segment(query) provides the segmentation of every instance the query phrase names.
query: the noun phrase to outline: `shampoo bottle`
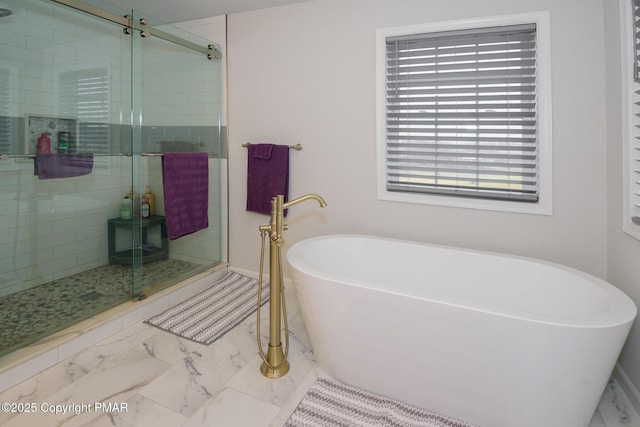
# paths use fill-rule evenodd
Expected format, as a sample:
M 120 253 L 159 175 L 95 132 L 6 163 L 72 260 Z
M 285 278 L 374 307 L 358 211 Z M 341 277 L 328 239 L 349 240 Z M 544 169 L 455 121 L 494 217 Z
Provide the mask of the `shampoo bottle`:
M 68 152 L 70 136 L 70 132 L 66 132 L 62 131 L 58 133 L 58 139 L 57 152 L 60 153 L 66 153 Z
M 147 198 L 143 196 L 142 198 L 141 207 L 141 214 L 142 218 L 148 218 L 150 214 L 150 208 L 149 203 Z
M 151 193 L 150 186 L 146 186 L 144 195 L 142 196 L 147 199 L 149 206 L 149 214 L 150 216 L 155 215 L 156 211 L 155 210 L 155 197 L 153 193 Z
M 46 132 L 43 132 L 37 141 L 37 153 L 40 154 L 48 154 L 52 151 L 50 151 L 51 147 L 51 142 Z

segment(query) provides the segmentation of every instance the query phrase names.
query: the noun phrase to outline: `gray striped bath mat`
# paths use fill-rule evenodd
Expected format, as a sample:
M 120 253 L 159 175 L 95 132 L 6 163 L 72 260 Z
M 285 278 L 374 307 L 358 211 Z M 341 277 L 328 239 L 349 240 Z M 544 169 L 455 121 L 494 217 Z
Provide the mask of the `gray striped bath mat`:
M 309 390 L 285 424 L 285 427 L 318 427 L 322 426 L 331 427 L 342 426 L 347 427 L 370 427 L 374 426 L 395 427 L 478 427 L 471 424 L 425 410 L 388 398 L 384 397 L 346 385 L 329 378 L 319 378 Z
M 208 345 L 215 341 L 254 312 L 257 308 L 258 280 L 230 271 L 226 276 L 219 280 L 203 291 L 185 300 L 154 315 L 144 322 L 148 324 L 196 342 Z M 262 300 L 263 304 L 269 300 L 269 282 L 263 282 Z

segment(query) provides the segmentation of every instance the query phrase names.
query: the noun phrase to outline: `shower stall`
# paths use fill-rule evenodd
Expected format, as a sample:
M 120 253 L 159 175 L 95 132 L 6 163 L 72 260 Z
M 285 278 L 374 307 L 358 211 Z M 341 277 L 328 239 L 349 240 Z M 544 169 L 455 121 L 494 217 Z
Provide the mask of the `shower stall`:
M 225 262 L 223 211 L 225 139 L 221 118 L 222 99 L 221 64 L 217 47 L 211 42 L 134 11 L 123 11 L 93 0 L 0 0 L 0 326 L 0 357 L 125 302 L 137 300 Z M 164 215 L 162 155 L 169 152 L 208 152 L 208 228 L 174 240 L 168 240 Z M 59 162 L 89 159 L 80 172 L 44 173 L 38 154 Z M 152 206 L 142 205 L 147 187 L 153 194 Z M 129 203 L 132 213 L 122 212 Z

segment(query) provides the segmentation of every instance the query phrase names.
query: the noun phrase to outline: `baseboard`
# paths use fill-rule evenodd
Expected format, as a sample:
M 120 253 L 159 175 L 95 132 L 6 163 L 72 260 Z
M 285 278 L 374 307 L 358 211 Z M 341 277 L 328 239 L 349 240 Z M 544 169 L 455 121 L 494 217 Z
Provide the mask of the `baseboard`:
M 242 275 L 257 279 L 259 276 L 258 272 L 252 270 L 248 270 L 235 267 L 231 266 L 229 266 L 229 271 L 232 271 Z M 268 280 L 268 274 L 263 274 L 263 280 Z
M 637 413 L 640 414 L 640 392 L 637 387 L 633 384 L 631 380 L 620 365 L 617 363 L 614 372 L 614 376 L 617 380 L 624 392 L 629 401 L 634 408 Z
M 259 275 L 260 274 L 256 271 L 243 269 L 231 266 L 229 266 L 229 270 L 253 278 L 258 279 Z M 294 288 L 294 284 L 292 279 L 285 277 L 283 279 L 285 288 Z M 263 281 L 270 281 L 269 274 L 263 273 L 262 278 Z

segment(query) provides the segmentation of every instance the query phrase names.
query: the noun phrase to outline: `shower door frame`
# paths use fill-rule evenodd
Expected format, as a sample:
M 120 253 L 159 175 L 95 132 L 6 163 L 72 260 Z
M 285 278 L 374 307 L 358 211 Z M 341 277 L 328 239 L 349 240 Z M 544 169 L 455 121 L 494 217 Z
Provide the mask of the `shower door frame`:
M 130 30 L 139 30 L 144 37 L 151 35 L 179 45 L 192 50 L 206 54 L 209 59 L 221 59 L 221 52 L 213 43 L 206 46 L 202 46 L 153 27 L 147 24 L 147 20 L 143 18 L 135 20 L 133 13 L 124 16 L 120 16 L 86 3 L 79 0 L 49 0 L 52 2 L 64 5 L 90 14 L 109 21 L 122 25 L 125 29 L 125 33 L 129 34 Z

